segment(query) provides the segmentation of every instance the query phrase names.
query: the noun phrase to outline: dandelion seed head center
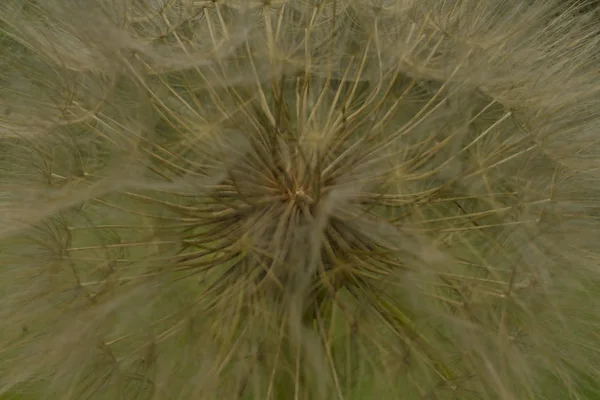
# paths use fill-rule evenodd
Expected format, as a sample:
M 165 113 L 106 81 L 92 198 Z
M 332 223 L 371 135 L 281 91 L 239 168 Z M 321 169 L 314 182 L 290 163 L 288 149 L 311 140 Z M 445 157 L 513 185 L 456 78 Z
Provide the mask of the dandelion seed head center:
M 314 203 L 314 199 L 305 192 L 303 188 L 298 188 L 292 195 L 291 199 L 294 203 L 299 204 L 309 204 L 309 205 Z

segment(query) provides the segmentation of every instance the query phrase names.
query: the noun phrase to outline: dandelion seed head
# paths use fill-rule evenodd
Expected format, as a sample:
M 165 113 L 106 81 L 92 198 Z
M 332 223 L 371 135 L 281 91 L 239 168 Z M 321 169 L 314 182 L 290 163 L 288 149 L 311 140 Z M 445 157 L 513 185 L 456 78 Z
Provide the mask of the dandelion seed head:
M 0 113 L 0 158 L 0 282 L 0 322 L 0 393 L 32 392 L 66 399 L 99 398 L 305 399 L 360 398 L 563 399 L 585 393 L 585 379 L 597 380 L 598 316 L 598 141 L 597 28 L 585 21 L 590 15 L 562 2 L 507 0 L 499 2 L 419 0 L 393 1 L 336 0 L 208 1 L 179 0 L 7 1 L 0 6 Z

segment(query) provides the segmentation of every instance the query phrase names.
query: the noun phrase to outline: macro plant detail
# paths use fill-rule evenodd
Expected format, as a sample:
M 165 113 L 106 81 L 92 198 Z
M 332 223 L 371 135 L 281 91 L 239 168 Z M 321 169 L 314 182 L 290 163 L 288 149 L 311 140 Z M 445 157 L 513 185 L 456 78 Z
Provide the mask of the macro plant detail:
M 0 394 L 9 399 L 422 399 L 591 399 L 598 376 L 598 163 L 598 40 L 594 9 L 584 2 L 399 0 L 249 1 L 133 0 L 58 1 L 8 0 L 0 6 L 0 296 Z

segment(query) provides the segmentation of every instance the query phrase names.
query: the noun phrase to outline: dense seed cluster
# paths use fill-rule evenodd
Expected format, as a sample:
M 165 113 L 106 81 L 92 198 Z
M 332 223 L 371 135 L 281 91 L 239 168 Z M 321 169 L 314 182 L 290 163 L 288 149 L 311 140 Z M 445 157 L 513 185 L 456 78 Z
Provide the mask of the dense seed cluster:
M 0 283 L 0 326 L 0 395 L 43 394 L 63 399 L 409 399 L 563 399 L 587 393 L 586 381 L 598 378 L 598 248 L 598 140 L 597 28 L 584 21 L 590 14 L 561 2 L 405 0 L 245 1 L 135 0 L 58 1 L 8 0 L 0 6 L 0 117 Z

